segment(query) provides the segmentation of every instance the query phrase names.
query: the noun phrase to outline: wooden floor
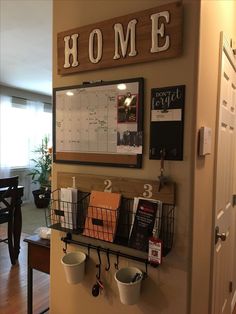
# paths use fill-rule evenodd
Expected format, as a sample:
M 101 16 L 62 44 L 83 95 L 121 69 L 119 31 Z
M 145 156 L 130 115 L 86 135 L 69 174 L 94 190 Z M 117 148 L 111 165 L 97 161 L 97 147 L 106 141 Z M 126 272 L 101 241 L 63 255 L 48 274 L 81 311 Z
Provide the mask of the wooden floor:
M 4 243 L 0 243 L 0 314 L 27 314 L 27 243 L 23 242 L 23 239 L 28 236 L 22 233 L 21 248 L 18 264 L 14 266 L 11 265 L 8 250 L 8 246 Z M 33 273 L 34 282 L 33 283 L 33 293 L 34 291 L 33 300 L 33 313 L 38 314 L 49 306 L 49 275 L 34 270 Z M 0 239 L 4 231 L 0 225 Z
M 21 250 L 18 264 L 14 266 L 11 266 L 8 250 L 7 244 L 3 243 L 0 243 L 0 314 L 27 314 L 27 244 L 22 240 L 28 236 L 22 233 Z M 38 314 L 49 306 L 49 275 L 34 270 L 34 281 L 33 285 L 34 289 L 33 303 L 34 307 L 33 313 Z M 2 236 L 3 231 L 0 225 L 0 239 Z M 236 314 L 236 306 L 234 310 L 232 314 Z

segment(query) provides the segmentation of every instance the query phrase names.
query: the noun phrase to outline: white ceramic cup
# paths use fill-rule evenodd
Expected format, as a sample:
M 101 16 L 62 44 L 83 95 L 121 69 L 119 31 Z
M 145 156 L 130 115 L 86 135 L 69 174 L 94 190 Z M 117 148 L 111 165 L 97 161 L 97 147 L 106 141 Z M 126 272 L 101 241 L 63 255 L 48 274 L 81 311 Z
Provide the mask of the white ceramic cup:
M 132 305 L 138 303 L 138 302 L 140 295 L 141 283 L 143 276 L 143 275 L 142 271 L 135 267 L 125 267 L 127 268 L 122 268 L 116 272 L 115 277 L 118 287 L 120 298 L 121 303 L 128 305 Z M 136 277 L 136 281 L 133 281 L 135 277 Z
M 66 277 L 67 282 L 70 284 L 76 284 L 81 283 L 84 277 L 85 267 L 86 254 L 82 252 L 78 251 L 74 251 L 76 252 L 67 253 L 61 260 L 61 262 L 63 265 Z

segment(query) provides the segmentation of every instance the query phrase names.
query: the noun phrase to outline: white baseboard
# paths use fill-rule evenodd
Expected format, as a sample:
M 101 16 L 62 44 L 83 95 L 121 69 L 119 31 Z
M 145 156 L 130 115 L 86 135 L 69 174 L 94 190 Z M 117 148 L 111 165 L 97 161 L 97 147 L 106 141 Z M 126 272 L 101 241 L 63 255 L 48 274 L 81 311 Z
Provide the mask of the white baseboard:
M 235 290 L 231 303 L 231 314 L 233 312 L 236 302 L 236 290 Z

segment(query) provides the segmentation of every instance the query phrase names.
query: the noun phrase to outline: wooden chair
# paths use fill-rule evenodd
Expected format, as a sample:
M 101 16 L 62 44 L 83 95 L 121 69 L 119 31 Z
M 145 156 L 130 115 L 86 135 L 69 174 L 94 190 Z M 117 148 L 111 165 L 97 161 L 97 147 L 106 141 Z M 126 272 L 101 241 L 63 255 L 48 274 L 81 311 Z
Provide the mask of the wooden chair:
M 15 265 L 16 261 L 13 242 L 13 238 L 14 218 L 14 214 L 17 198 L 18 176 L 14 176 L 16 177 L 5 178 L 1 178 L 0 181 L 0 224 L 7 223 L 7 238 L 3 239 L 0 239 L 0 243 L 1 242 L 9 243 L 8 244 L 9 253 L 12 265 Z

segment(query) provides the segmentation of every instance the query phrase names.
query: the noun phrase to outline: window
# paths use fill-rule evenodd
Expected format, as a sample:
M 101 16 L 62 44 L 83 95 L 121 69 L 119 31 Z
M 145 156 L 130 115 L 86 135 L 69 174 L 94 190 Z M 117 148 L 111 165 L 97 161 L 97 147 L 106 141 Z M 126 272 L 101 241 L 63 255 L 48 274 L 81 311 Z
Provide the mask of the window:
M 48 135 L 50 140 L 52 139 L 52 116 L 51 105 L 40 102 L 30 101 L 15 97 L 1 96 L 0 109 L 0 166 L 6 168 L 28 168 L 30 164 L 30 160 L 33 156 L 32 151 L 41 143 L 43 136 Z

